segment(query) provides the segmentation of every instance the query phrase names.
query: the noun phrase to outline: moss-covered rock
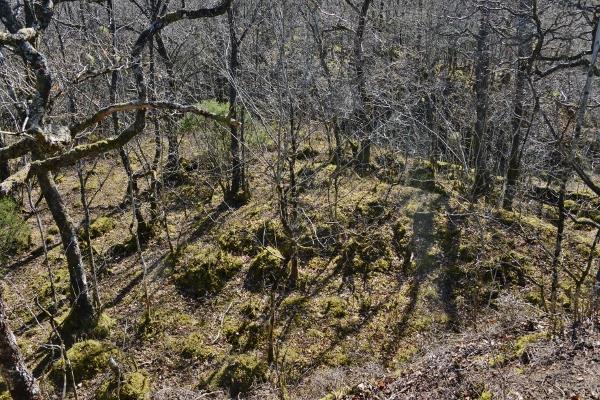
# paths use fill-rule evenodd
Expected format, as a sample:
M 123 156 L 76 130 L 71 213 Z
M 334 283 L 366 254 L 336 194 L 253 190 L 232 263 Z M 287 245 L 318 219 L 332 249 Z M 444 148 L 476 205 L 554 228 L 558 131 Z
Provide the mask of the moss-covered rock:
M 213 377 L 210 382 L 210 386 L 228 389 L 232 397 L 236 397 L 241 394 L 247 393 L 255 383 L 259 383 L 266 380 L 268 369 L 266 363 L 258 358 L 258 354 L 243 354 L 230 358 L 224 365 Z
M 105 312 L 103 312 L 98 316 L 94 326 L 93 327 L 90 332 L 91 336 L 97 339 L 103 339 L 109 337 L 116 326 L 116 321 Z
M 388 271 L 393 267 L 394 259 L 393 243 L 394 243 L 393 235 L 384 228 L 372 233 L 373 234 L 354 237 L 347 241 L 341 249 L 340 254 L 336 261 L 337 267 L 344 271 L 348 275 L 358 273 L 367 274 L 371 272 L 384 272 Z
M 248 319 L 257 319 L 262 314 L 263 306 L 260 301 L 252 300 L 248 300 L 240 305 L 240 314 L 244 317 Z
M 358 205 L 355 210 L 355 214 L 358 219 L 363 220 L 368 223 L 371 223 L 379 221 L 389 216 L 389 214 L 386 209 L 386 205 L 380 200 L 376 199 Z
M 235 254 L 246 254 L 250 255 L 255 254 L 259 245 L 254 235 L 250 230 L 243 227 L 233 226 L 218 236 L 218 242 L 220 247 L 225 251 Z
M 283 315 L 287 315 L 303 311 L 307 308 L 309 299 L 308 297 L 301 295 L 291 295 L 284 299 L 281 303 L 280 307 L 280 311 Z
M 432 191 L 436 190 L 435 173 L 431 163 L 427 162 L 421 162 L 414 169 L 409 170 L 408 177 L 408 185 L 425 190 Z
M 116 221 L 112 218 L 103 216 L 98 218 L 91 223 L 89 227 L 90 234 L 91 238 L 97 238 L 102 236 L 114 229 L 116 225 Z
M 195 246 L 190 246 L 183 251 L 183 265 L 180 271 L 176 275 L 176 282 L 180 288 L 196 296 L 204 296 L 217 293 L 225 286 L 226 282 L 234 276 L 241 268 L 243 264 L 242 260 L 225 252 L 199 248 Z
M 116 326 L 116 321 L 105 312 L 88 320 L 82 321 L 79 315 L 71 310 L 66 310 L 56 318 L 56 322 L 63 337 L 63 339 L 67 344 L 72 343 L 82 336 L 92 339 L 104 339 L 108 337 Z
M 139 321 L 137 329 L 138 333 L 143 340 L 151 340 L 181 329 L 187 329 L 192 328 L 197 325 L 198 321 L 195 320 L 194 317 L 188 314 L 165 308 L 166 309 L 159 309 L 153 312 L 150 318 L 145 315 Z
M 531 229 L 543 235 L 554 235 L 555 229 L 553 225 L 538 218 L 531 216 L 516 213 L 508 210 L 501 209 L 496 212 L 496 216 L 499 221 L 510 227 L 520 227 L 526 229 Z
M 286 235 L 280 223 L 272 220 L 264 221 L 259 219 L 259 221 L 241 226 L 232 226 L 218 237 L 218 242 L 222 249 L 233 254 L 241 254 L 254 256 L 261 252 L 266 247 L 272 247 L 279 250 L 283 254 L 289 254 L 291 247 L 291 242 Z
M 206 344 L 204 337 L 198 333 L 194 332 L 183 338 L 169 338 L 170 347 L 182 357 L 186 359 L 190 359 L 201 362 L 214 358 L 216 353 L 210 346 Z
M 287 267 L 282 265 L 284 260 L 284 258 L 279 250 L 269 246 L 263 250 L 252 260 L 246 277 L 245 284 L 247 288 L 254 289 L 259 289 L 265 286 L 271 286 L 280 282 L 287 276 Z
M 324 315 L 329 315 L 335 318 L 342 318 L 346 316 L 347 311 L 347 306 L 345 301 L 341 297 L 335 296 L 331 296 L 323 299 L 321 307 Z
M 107 367 L 109 358 L 112 357 L 118 358 L 121 354 L 119 350 L 108 344 L 95 340 L 86 340 L 74 344 L 66 353 L 71 365 L 75 379 L 78 382 L 94 377 L 98 373 L 104 371 Z M 63 376 L 64 360 L 60 359 L 54 365 L 52 371 L 52 377 L 55 382 L 60 382 Z
M 583 217 L 579 218 L 577 218 L 573 225 L 574 229 L 579 230 L 586 231 L 590 231 L 594 229 L 595 229 L 595 227 L 594 222 L 598 222 L 589 218 Z
M 245 320 L 241 321 L 228 320 L 223 327 L 223 334 L 228 343 L 232 346 L 233 350 L 243 352 L 256 349 L 263 340 L 266 332 L 265 327 L 258 321 Z
M 150 393 L 151 385 L 150 380 L 143 372 L 132 372 L 130 373 L 126 373 L 122 378 L 120 383 L 114 378 L 105 381 L 96 394 L 96 400 L 146 400 L 150 398 Z

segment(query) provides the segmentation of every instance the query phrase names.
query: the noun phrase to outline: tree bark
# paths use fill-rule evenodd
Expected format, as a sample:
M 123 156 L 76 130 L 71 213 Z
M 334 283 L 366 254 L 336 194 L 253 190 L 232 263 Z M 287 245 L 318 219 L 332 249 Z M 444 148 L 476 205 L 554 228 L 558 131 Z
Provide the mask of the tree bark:
M 528 62 L 526 58 L 531 48 L 531 36 L 527 29 L 529 16 L 528 13 L 531 8 L 531 0 L 520 0 L 517 21 L 517 40 L 519 41 L 517 53 L 518 59 L 515 74 L 515 81 L 513 105 L 513 114 L 511 123 L 512 133 L 512 140 L 507 172 L 503 204 L 504 209 L 511 210 L 516 190 L 517 181 L 520 174 L 520 170 L 522 139 L 522 130 L 524 118 L 524 106 L 525 88 L 527 80 Z
M 356 98 L 357 106 L 356 115 L 361 133 L 361 140 L 357 156 L 357 161 L 359 168 L 364 168 L 368 167 L 370 161 L 372 122 L 372 116 L 369 115 L 369 99 L 366 89 L 366 80 L 364 68 L 364 62 L 363 47 L 364 33 L 366 28 L 367 16 L 372 0 L 364 0 L 359 13 L 359 17 L 354 42 L 354 64 L 356 83 Z
M 0 182 L 2 182 L 7 179 L 10 175 L 10 170 L 8 160 L 2 160 L 4 161 L 0 161 Z M 0 133 L 0 148 L 6 147 L 6 143 L 4 138 L 4 134 Z
M 234 8 L 230 7 L 227 12 L 229 30 L 230 50 L 228 66 L 229 74 L 229 118 L 237 119 L 237 93 L 236 82 L 237 70 L 239 66 L 238 56 L 239 46 L 239 41 L 236 34 Z M 241 157 L 241 149 L 244 145 L 239 134 L 237 126 L 230 126 L 230 148 L 232 168 L 231 183 L 228 194 L 226 196 L 228 201 L 236 202 L 238 201 L 242 190 L 244 190 L 245 182 L 243 182 L 243 161 Z
M 563 169 L 561 179 L 558 204 L 558 210 L 559 214 L 554 252 L 552 264 L 551 277 L 551 311 L 553 318 L 554 329 L 556 329 L 556 318 L 558 294 L 559 272 L 562 250 L 562 244 L 564 235 L 565 215 L 565 209 L 564 204 L 566 189 L 568 171 Z
M 180 168 L 180 159 L 179 142 L 177 138 L 176 131 L 172 118 L 170 116 L 167 120 L 167 130 L 166 134 L 167 138 L 167 161 L 165 167 L 167 179 L 175 175 Z M 176 91 L 174 67 L 173 63 L 167 51 L 161 36 L 160 33 L 156 35 L 155 39 L 157 50 L 165 65 L 167 72 L 167 80 L 170 91 L 170 98 L 175 96 Z
M 6 309 L 3 298 L 2 288 L 0 288 L 0 370 L 2 377 L 7 384 L 12 398 L 15 400 L 42 400 L 44 397 L 41 392 L 37 381 L 27 368 L 13 333 L 9 326 Z
M 470 146 L 472 162 L 475 168 L 475 178 L 472 190 L 472 200 L 476 200 L 484 193 L 489 182 L 485 152 L 484 140 L 487 131 L 488 117 L 488 106 L 489 98 L 488 94 L 489 86 L 490 58 L 489 37 L 489 4 L 486 2 L 481 8 L 481 16 L 479 32 L 477 38 L 475 90 L 476 94 L 476 121 L 472 141 L 472 145 Z
M 40 188 L 56 224 L 60 231 L 63 247 L 66 255 L 70 278 L 70 282 L 73 307 L 72 314 L 75 319 L 79 321 L 78 326 L 83 327 L 88 325 L 93 319 L 94 313 L 94 309 L 88 286 L 86 274 L 76 230 L 50 172 L 39 172 L 37 176 Z

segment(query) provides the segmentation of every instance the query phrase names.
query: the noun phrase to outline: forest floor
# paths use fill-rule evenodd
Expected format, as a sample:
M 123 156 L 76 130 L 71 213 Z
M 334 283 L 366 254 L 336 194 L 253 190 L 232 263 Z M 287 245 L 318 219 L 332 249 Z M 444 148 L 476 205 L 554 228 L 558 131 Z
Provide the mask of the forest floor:
M 104 356 L 108 353 L 116 358 L 137 396 L 157 399 L 244 398 L 339 399 L 468 398 L 475 399 L 600 398 L 600 335 L 584 324 L 575 340 L 555 333 L 548 315 L 549 272 L 555 232 L 552 209 L 534 202 L 522 204 L 516 212 L 503 212 L 490 205 L 469 205 L 456 178 L 457 166 L 443 164 L 434 178 L 428 163 L 413 161 L 399 180 L 383 155 L 376 155 L 377 168 L 361 176 L 349 169 L 339 174 L 318 151 L 299 164 L 301 222 L 295 235 L 299 244 L 300 274 L 295 290 L 284 289 L 281 278 L 287 271 L 281 262 L 291 246 L 279 222 L 277 202 L 269 168 L 252 171 L 252 199 L 239 209 L 225 206 L 202 170 L 190 167 L 180 183 L 163 189 L 167 224 L 157 224 L 143 252 L 143 262 L 131 245 L 131 209 L 126 196 L 127 179 L 114 156 L 99 161 L 87 184 L 94 197 L 91 209 L 96 231 L 93 243 L 103 314 L 104 329 L 78 338 L 89 347 L 75 345 L 68 353 L 75 367 L 78 398 L 106 398 L 113 376 Z M 7 299 L 20 345 L 47 392 L 59 397 L 63 381 L 58 362 L 47 362 L 53 341 L 49 322 L 36 306 L 36 300 L 46 306 L 53 303 L 48 277 L 48 266 L 54 275 L 59 305 L 58 322 L 65 318 L 69 284 L 58 233 L 43 202 L 39 206 L 50 245 L 47 265 L 34 221 L 31 217 L 33 247 L 7 267 L 4 281 L 10 288 Z M 568 222 L 563 267 L 580 275 L 587 261 L 594 232 Z M 82 220 L 76 172 L 67 171 L 57 180 L 76 221 Z M 569 314 L 573 306 L 573 277 L 562 273 L 560 291 L 560 332 L 569 332 Z M 589 199 L 580 187 L 572 187 L 573 198 Z M 588 279 L 581 292 L 589 293 Z M 169 241 L 178 251 L 171 255 Z M 187 165 L 196 165 L 189 154 Z

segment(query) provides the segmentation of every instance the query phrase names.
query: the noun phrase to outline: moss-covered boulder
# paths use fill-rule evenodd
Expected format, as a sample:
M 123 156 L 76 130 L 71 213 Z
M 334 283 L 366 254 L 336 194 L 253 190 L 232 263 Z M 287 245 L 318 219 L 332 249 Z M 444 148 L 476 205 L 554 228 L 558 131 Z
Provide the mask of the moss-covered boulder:
M 324 315 L 328 315 L 337 318 L 342 318 L 346 316 L 348 307 L 345 300 L 338 296 L 330 296 L 323 299 L 321 303 L 321 310 Z
M 244 352 L 256 349 L 259 345 L 264 340 L 266 332 L 264 325 L 257 321 L 246 320 L 240 321 L 230 321 L 232 320 L 226 322 L 223 327 L 223 335 L 234 351 Z
M 292 243 L 285 233 L 282 224 L 275 220 L 269 220 L 265 221 L 261 221 L 254 229 L 254 233 L 256 240 L 260 245 L 261 249 L 269 246 L 279 250 L 284 255 L 289 255 L 292 247 Z
M 105 381 L 96 394 L 96 400 L 146 400 L 150 398 L 150 393 L 151 385 L 150 380 L 143 372 L 132 372 L 130 373 L 126 373 L 122 378 L 120 383 L 114 378 Z
M 409 170 L 408 177 L 408 185 L 425 190 L 432 191 L 436 190 L 435 174 L 434 169 L 430 162 L 423 161 L 417 164 L 413 169 Z
M 97 238 L 102 236 L 114 229 L 116 225 L 116 221 L 112 218 L 103 216 L 98 218 L 91 223 L 89 227 L 90 234 L 91 238 Z
M 282 314 L 287 316 L 296 313 L 301 313 L 307 310 L 309 303 L 309 298 L 306 296 L 298 294 L 292 294 L 284 299 L 281 303 L 280 307 L 280 311 Z
M 217 293 L 225 286 L 226 282 L 234 276 L 241 268 L 243 264 L 241 259 L 224 252 L 208 249 L 200 249 L 194 246 L 190 246 L 184 250 L 182 265 L 181 271 L 176 274 L 176 282 L 179 287 L 187 292 L 197 296 L 204 296 Z
M 367 274 L 371 272 L 385 272 L 389 270 L 393 267 L 394 257 L 393 244 L 394 240 L 393 235 L 384 228 L 367 236 L 356 236 L 347 241 L 341 249 L 336 261 L 337 267 L 343 271 L 347 275 L 358 273 Z
M 103 339 L 109 337 L 116 326 L 116 321 L 109 315 L 105 311 L 99 315 L 95 323 L 90 332 L 91 336 L 97 339 Z
M 270 246 L 277 249 L 283 254 L 288 254 L 291 249 L 291 242 L 287 237 L 280 223 L 272 220 L 265 221 L 260 220 L 253 223 L 247 224 L 243 226 L 232 226 L 224 232 L 218 237 L 219 244 L 222 249 L 233 254 L 256 255 L 265 247 Z
M 108 344 L 95 340 L 86 340 L 81 342 L 76 343 L 67 351 L 66 355 L 70 362 L 74 377 L 77 382 L 92 378 L 98 373 L 103 371 L 107 368 L 110 357 L 118 358 L 121 354 L 119 350 Z M 52 377 L 55 382 L 60 382 L 63 376 L 63 371 L 65 367 L 64 360 L 60 359 L 54 365 L 52 371 Z
M 193 332 L 187 336 L 180 338 L 169 338 L 168 342 L 170 345 L 169 347 L 179 354 L 183 358 L 201 362 L 215 358 L 216 353 L 210 346 L 206 344 L 204 336 L 196 332 Z
M 221 234 L 217 238 L 220 247 L 225 251 L 235 254 L 245 254 L 250 255 L 255 254 L 259 245 L 253 233 L 245 227 L 234 226 L 227 229 Z
M 284 258 L 279 250 L 269 246 L 263 250 L 252 260 L 246 277 L 245 284 L 248 289 L 259 289 L 267 286 L 271 286 L 280 282 L 287 277 L 287 267 L 283 265 Z
M 248 392 L 255 383 L 259 383 L 266 380 L 268 369 L 266 363 L 259 359 L 258 355 L 254 354 L 243 354 L 230 358 L 224 365 L 212 378 L 210 382 L 210 386 L 224 388 L 229 390 L 231 397 L 237 398 L 237 396 Z
M 166 335 L 178 333 L 181 330 L 188 330 L 197 326 L 198 322 L 192 315 L 165 307 L 153 311 L 150 317 L 143 315 L 137 323 L 137 332 L 141 340 L 149 341 L 153 341 Z
M 361 203 L 356 207 L 355 211 L 355 215 L 358 220 L 362 220 L 369 223 L 377 222 L 389 217 L 389 213 L 386 208 L 386 204 L 380 200 L 372 200 L 365 203 Z

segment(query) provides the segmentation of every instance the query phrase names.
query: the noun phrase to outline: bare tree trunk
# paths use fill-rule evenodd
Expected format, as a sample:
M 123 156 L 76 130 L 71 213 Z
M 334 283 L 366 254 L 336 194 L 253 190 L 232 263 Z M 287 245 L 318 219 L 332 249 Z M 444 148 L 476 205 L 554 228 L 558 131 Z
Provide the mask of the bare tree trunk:
M 40 188 L 60 233 L 64 250 L 66 255 L 70 278 L 70 282 L 73 305 L 72 315 L 80 322 L 78 326 L 85 327 L 93 320 L 94 310 L 88 287 L 87 279 L 76 230 L 50 172 L 39 172 L 37 176 Z
M 231 183 L 228 194 L 226 194 L 226 200 L 236 203 L 240 200 L 241 191 L 245 191 L 244 187 L 246 183 L 243 180 L 243 161 L 241 157 L 241 150 L 244 145 L 242 138 L 239 134 L 237 126 L 231 126 L 230 131 L 230 148 L 232 168 Z M 239 66 L 238 56 L 239 46 L 240 43 L 237 37 L 236 32 L 234 10 L 232 6 L 227 11 L 229 30 L 230 46 L 230 50 L 228 66 L 229 74 L 229 118 L 233 119 L 237 119 L 237 92 L 236 83 L 237 70 Z
M 579 140 L 584 123 L 584 119 L 592 89 L 592 84 L 594 73 L 594 69 L 600 50 L 600 19 L 598 19 L 596 23 L 596 28 L 593 37 L 592 55 L 587 75 L 583 93 L 578 110 L 577 117 L 577 122 L 574 134 L 574 138 L 577 142 Z
M 90 266 L 92 277 L 92 293 L 95 307 L 99 309 L 101 307 L 101 303 L 99 293 L 99 289 L 96 266 L 94 256 L 94 250 L 92 246 L 90 228 L 91 220 L 89 204 L 87 199 L 86 186 L 86 180 L 84 173 L 82 162 L 80 161 L 77 165 L 77 169 L 80 187 L 80 198 L 84 213 L 84 232 Z
M 481 8 L 481 16 L 479 32 L 477 37 L 476 66 L 476 80 L 475 84 L 476 100 L 476 120 L 474 134 L 470 148 L 472 162 L 475 168 L 475 178 L 472 190 L 472 200 L 476 200 L 485 192 L 489 182 L 485 152 L 485 146 L 483 142 L 486 136 L 488 120 L 488 105 L 489 99 L 488 95 L 489 85 L 490 59 L 489 36 L 489 4 L 486 2 Z
M 137 199 L 139 190 L 138 189 L 137 182 L 134 176 L 129 156 L 124 147 L 119 148 L 119 154 L 125 171 L 128 178 L 128 187 L 129 198 Z M 114 13 L 114 7 L 113 0 L 107 0 L 107 5 L 109 20 L 109 29 L 111 33 L 112 42 L 113 60 L 117 59 L 116 23 Z M 111 78 L 109 90 L 109 97 L 111 104 L 115 104 L 117 96 L 117 86 L 119 74 L 116 68 L 111 73 Z M 119 113 L 113 113 L 112 115 L 113 133 L 118 136 L 120 129 Z M 137 217 L 138 222 L 142 227 L 146 227 L 143 216 L 139 210 L 139 207 L 136 207 Z M 133 190 L 133 197 L 129 192 Z
M 556 329 L 556 319 L 558 290 L 560 261 L 562 250 L 562 244 L 564 233 L 565 211 L 564 204 L 567 179 L 567 171 L 563 170 L 561 179 L 558 204 L 559 217 L 558 220 L 554 254 L 552 263 L 551 278 L 551 312 L 553 316 L 553 321 L 554 329 Z
M 517 40 L 519 41 L 517 55 L 516 77 L 514 90 L 513 109 L 513 115 L 511 124 L 512 130 L 512 140 L 503 201 L 503 209 L 511 210 L 516 190 L 517 181 L 520 174 L 520 170 L 522 139 L 522 130 L 524 118 L 524 107 L 525 87 L 527 80 L 528 63 L 526 59 L 531 48 L 531 36 L 527 29 L 529 16 L 528 13 L 531 8 L 531 0 L 520 0 L 517 21 Z
M 2 377 L 7 384 L 11 395 L 14 400 L 40 400 L 44 398 L 41 392 L 37 381 L 27 368 L 24 361 L 14 335 L 9 325 L 1 286 L 0 289 L 0 370 Z
M 6 179 L 10 176 L 10 171 L 8 159 L 0 162 L 0 182 L 4 181 Z M 0 148 L 4 147 L 6 146 L 6 142 L 3 133 L 0 133 Z
M 167 129 L 166 133 L 167 141 L 167 160 L 165 168 L 166 172 L 166 178 L 168 179 L 176 174 L 180 167 L 180 160 L 179 143 L 173 121 L 170 116 L 167 120 Z M 155 37 L 156 44 L 159 55 L 162 59 L 166 67 L 168 84 L 170 91 L 170 95 L 167 97 L 174 98 L 176 90 L 174 67 L 173 63 L 167 51 L 161 36 L 159 32 Z
M 372 122 L 369 110 L 369 99 L 366 90 L 366 80 L 364 68 L 363 46 L 363 42 L 369 8 L 373 0 L 364 0 L 359 13 L 359 17 L 354 42 L 354 66 L 356 78 L 356 85 L 357 117 L 359 124 L 359 128 L 361 131 L 361 140 L 357 156 L 357 161 L 359 168 L 365 168 L 369 165 L 370 159 L 371 144 Z

